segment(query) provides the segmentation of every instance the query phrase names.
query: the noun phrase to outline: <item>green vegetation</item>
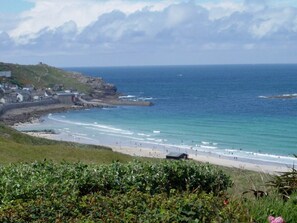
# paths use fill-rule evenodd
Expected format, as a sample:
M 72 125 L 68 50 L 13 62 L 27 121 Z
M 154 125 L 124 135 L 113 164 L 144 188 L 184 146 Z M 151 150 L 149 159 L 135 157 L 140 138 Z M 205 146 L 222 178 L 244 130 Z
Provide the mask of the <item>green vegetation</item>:
M 114 152 L 109 148 L 100 146 L 84 145 L 75 143 L 61 142 L 28 136 L 4 125 L 0 123 L 0 164 L 6 164 L 24 162 L 28 162 L 41 161 L 45 159 L 57 162 L 65 161 L 74 162 L 80 161 L 86 163 L 110 163 L 116 160 L 123 162 L 131 161 L 132 157 L 122 154 Z
M 220 167 L 196 163 L 191 161 L 171 162 L 154 159 L 142 159 L 131 162 L 133 157 L 112 152 L 109 148 L 48 140 L 29 136 L 18 132 L 13 129 L 0 124 L 0 199 L 0 222 L 233 222 L 249 222 L 266 223 L 269 215 L 283 217 L 287 223 L 295 223 L 297 218 L 297 192 L 296 169 L 278 176 L 271 176 L 266 174 L 232 168 Z
M 72 77 L 70 73 L 60 69 L 43 64 L 33 65 L 23 65 L 4 63 L 0 63 L 0 71 L 8 71 L 8 70 L 12 72 L 12 77 L 11 82 L 17 84 L 21 86 L 32 84 L 37 88 L 45 88 L 52 87 L 56 84 L 62 84 L 66 88 L 70 89 L 75 87 L 80 92 L 88 93 L 91 89 L 89 86 L 80 82 L 75 78 Z
M 224 192 L 231 182 L 229 178 L 221 171 L 212 166 L 199 164 L 192 162 L 145 162 L 135 161 L 127 164 L 123 164 L 116 162 L 109 165 L 87 165 L 79 163 L 73 164 L 66 163 L 56 164 L 49 162 L 37 162 L 30 164 L 24 164 L 5 166 L 0 169 L 0 207 L 0 222 L 102 222 L 190 222 L 194 220 L 198 222 L 219 222 L 234 218 L 232 213 L 224 210 Z

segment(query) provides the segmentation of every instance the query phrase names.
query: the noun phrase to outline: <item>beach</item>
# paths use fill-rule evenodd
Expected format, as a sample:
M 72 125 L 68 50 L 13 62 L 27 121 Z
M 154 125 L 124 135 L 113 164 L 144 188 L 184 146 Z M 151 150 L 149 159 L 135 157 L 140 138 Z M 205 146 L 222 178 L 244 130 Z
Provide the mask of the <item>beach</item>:
M 101 77 L 118 87 L 120 92 L 125 92 L 125 96 L 118 97 L 130 102 L 117 104 L 109 101 L 113 106 L 109 107 L 97 108 L 88 107 L 77 110 L 67 110 L 60 113 L 50 111 L 44 112 L 41 116 L 42 122 L 30 126 L 18 127 L 18 131 L 29 131 L 52 130 L 58 134 L 45 136 L 52 137 L 58 140 L 62 140 L 107 146 L 121 152 L 136 156 L 143 156 L 164 158 L 169 152 L 176 152 L 187 153 L 191 159 L 232 167 L 269 172 L 286 170 L 287 166 L 292 167 L 297 163 L 296 154 L 297 137 L 296 98 L 288 97 L 269 97 L 275 95 L 295 95 L 297 78 L 296 73 L 296 66 L 291 65 L 223 66 L 179 66 L 157 67 L 101 68 L 70 68 L 76 71 L 97 77 Z M 139 104 L 140 101 L 155 105 L 148 107 L 126 105 Z M 24 115 L 24 121 L 30 120 Z M 95 102 L 100 104 L 102 100 Z
M 221 157 L 217 157 L 213 155 L 209 154 L 199 154 L 190 154 L 189 159 L 204 163 L 209 163 L 215 165 L 233 168 L 271 174 L 276 174 L 290 170 L 290 168 L 285 166 L 276 165 L 272 165 L 257 163 L 252 163 L 229 159 Z M 121 146 L 121 142 L 117 142 L 116 144 L 106 144 L 101 146 L 106 146 L 110 147 L 113 151 L 121 153 L 130 155 L 136 157 L 146 157 L 151 158 L 166 159 L 166 151 L 158 150 L 156 147 L 152 148 L 143 147 L 142 143 L 133 143 L 133 145 L 128 147 L 126 146 Z M 71 133 L 65 134 L 60 134 L 49 132 L 44 131 L 36 132 L 30 132 L 23 132 L 31 136 L 44 138 L 52 140 L 73 142 L 85 144 L 101 145 L 94 141 L 90 141 L 88 137 L 73 135 Z M 31 125 L 32 123 L 18 123 L 13 127 L 18 127 L 26 125 Z M 32 122 L 35 123 L 39 123 L 36 119 Z

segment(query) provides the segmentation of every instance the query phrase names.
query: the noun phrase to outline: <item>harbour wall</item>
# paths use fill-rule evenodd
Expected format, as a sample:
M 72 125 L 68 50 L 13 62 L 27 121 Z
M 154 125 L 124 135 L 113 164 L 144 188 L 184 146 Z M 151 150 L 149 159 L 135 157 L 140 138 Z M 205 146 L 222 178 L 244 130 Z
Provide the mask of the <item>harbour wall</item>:
M 55 104 L 59 104 L 60 103 L 59 100 L 55 99 L 48 99 L 44 100 L 35 102 L 29 102 L 19 103 L 15 103 L 0 105 L 0 116 L 1 116 L 7 112 L 7 111 L 15 109 L 19 109 L 32 107 L 39 106 L 46 106 Z

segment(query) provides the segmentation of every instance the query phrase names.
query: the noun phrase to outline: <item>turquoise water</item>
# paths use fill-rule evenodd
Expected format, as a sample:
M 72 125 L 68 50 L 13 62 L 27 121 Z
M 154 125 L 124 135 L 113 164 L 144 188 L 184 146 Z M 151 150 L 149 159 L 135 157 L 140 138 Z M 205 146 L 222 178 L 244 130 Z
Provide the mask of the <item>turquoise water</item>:
M 119 144 L 128 145 L 140 143 L 153 148 L 163 149 L 167 151 L 180 150 L 190 153 L 208 153 L 255 162 L 268 162 L 292 164 L 296 160 L 290 157 L 297 152 L 297 99 L 268 99 L 267 96 L 297 93 L 297 65 L 231 65 L 229 66 L 182 66 L 140 67 L 68 68 L 68 70 L 77 71 L 90 75 L 103 77 L 107 82 L 113 83 L 118 87 L 118 91 L 126 94 L 130 100 L 149 100 L 155 104 L 151 107 L 120 107 L 109 109 L 95 109 L 54 114 L 44 118 L 44 123 L 33 128 L 49 128 L 66 133 L 104 144 Z

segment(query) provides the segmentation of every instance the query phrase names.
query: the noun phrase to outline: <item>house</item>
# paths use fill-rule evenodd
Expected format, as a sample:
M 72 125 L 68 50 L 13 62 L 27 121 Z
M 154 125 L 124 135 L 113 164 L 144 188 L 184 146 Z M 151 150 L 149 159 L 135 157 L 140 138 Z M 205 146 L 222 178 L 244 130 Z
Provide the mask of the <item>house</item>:
M 23 90 L 28 91 L 33 91 L 34 89 L 34 85 L 30 84 L 31 85 L 25 85 L 23 88 Z
M 17 102 L 23 102 L 24 99 L 22 94 L 18 93 L 17 92 L 16 99 L 17 97 Z
M 41 99 L 38 95 L 34 95 L 36 96 L 33 96 L 33 101 L 39 101 Z
M 175 160 L 188 159 L 188 154 L 184 153 L 170 152 L 170 153 L 166 155 L 166 159 L 173 159 Z
M 0 77 L 9 78 L 11 77 L 11 71 L 0 71 Z
M 12 90 L 18 90 L 20 88 L 16 85 L 8 85 L 8 88 Z
M 5 104 L 6 102 L 7 101 L 3 98 L 0 98 L 0 104 Z
M 6 91 L 5 92 L 4 88 L 0 87 L 0 97 L 3 96 L 4 96 L 4 95 Z
M 25 102 L 28 102 L 32 100 L 32 98 L 30 92 L 26 91 L 21 91 L 18 93 L 22 94 L 23 98 L 24 103 Z
M 53 97 L 59 100 L 61 102 L 59 103 L 68 104 L 74 104 L 76 102 L 77 98 L 77 94 L 73 93 L 67 93 L 61 92 L 63 93 L 55 93 L 57 94 Z

